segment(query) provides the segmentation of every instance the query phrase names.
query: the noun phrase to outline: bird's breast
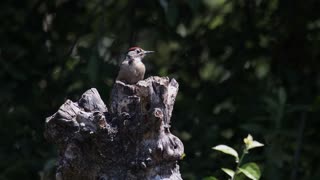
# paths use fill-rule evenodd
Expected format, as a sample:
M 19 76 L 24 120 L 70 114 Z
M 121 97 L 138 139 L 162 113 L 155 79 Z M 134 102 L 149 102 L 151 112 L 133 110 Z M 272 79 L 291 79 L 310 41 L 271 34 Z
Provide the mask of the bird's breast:
M 124 81 L 130 84 L 133 84 L 144 78 L 145 70 L 145 65 L 140 61 L 134 61 L 131 63 L 128 62 L 130 61 L 124 61 L 121 66 L 120 71 L 118 75 L 117 79 L 120 80 Z

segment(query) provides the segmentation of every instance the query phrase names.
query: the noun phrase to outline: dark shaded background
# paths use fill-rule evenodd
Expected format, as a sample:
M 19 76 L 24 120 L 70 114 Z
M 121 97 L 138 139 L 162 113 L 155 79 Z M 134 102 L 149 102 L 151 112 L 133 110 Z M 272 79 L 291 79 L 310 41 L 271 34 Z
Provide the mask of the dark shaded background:
M 211 150 L 212 146 L 219 144 L 231 145 L 240 151 L 243 138 L 249 133 L 267 146 L 252 151 L 251 156 L 246 161 L 252 160 L 258 162 L 263 171 L 263 180 L 320 180 L 319 154 L 320 150 L 319 126 L 320 88 L 319 58 L 320 50 L 320 0 L 314 0 L 180 0 L 156 0 L 152 1 L 132 0 L 27 0 L 1 0 L 0 7 L 0 179 L 38 179 L 49 174 L 54 168 L 56 153 L 55 148 L 44 140 L 43 134 L 45 118 L 55 112 L 66 99 L 76 100 L 87 88 L 96 87 L 107 103 L 110 91 L 118 70 L 118 63 L 129 46 L 138 45 L 148 50 L 155 50 L 157 53 L 144 60 L 147 65 L 147 76 L 153 75 L 168 76 L 176 79 L 180 84 L 180 90 L 175 106 L 172 127 L 174 134 L 181 138 L 185 146 L 186 157 L 180 162 L 182 175 L 187 180 L 197 180 L 213 174 L 221 179 L 228 179 L 218 168 L 223 167 L 233 168 L 233 158 Z

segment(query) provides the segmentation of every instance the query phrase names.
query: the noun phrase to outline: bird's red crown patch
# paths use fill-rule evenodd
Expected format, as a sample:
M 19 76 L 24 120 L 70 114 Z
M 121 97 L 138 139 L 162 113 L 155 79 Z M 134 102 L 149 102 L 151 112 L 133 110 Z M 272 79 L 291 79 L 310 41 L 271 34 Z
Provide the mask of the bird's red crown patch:
M 136 46 L 137 47 L 133 47 L 129 48 L 129 51 L 132 51 L 136 49 L 142 49 L 140 47 Z

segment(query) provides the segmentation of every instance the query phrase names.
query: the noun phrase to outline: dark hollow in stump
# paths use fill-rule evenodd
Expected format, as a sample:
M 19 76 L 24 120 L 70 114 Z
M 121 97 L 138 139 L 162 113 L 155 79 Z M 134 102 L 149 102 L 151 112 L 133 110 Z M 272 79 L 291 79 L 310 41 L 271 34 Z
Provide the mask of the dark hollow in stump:
M 96 89 L 92 88 L 84 93 L 78 102 L 74 102 L 67 100 L 59 109 L 56 113 L 46 119 L 45 128 L 45 135 L 48 140 L 57 145 L 59 151 L 59 155 L 56 176 L 56 180 L 142 180 L 146 179 L 159 180 L 167 179 L 174 180 L 178 180 L 182 179 L 179 171 L 178 161 L 181 157 L 184 151 L 183 143 L 170 132 L 170 120 L 175 100 L 178 90 L 178 83 L 174 79 L 155 77 L 151 77 L 145 80 L 140 81 L 135 85 L 130 85 L 117 81 L 114 85 L 111 95 L 111 106 L 109 111 L 101 99 L 99 94 Z

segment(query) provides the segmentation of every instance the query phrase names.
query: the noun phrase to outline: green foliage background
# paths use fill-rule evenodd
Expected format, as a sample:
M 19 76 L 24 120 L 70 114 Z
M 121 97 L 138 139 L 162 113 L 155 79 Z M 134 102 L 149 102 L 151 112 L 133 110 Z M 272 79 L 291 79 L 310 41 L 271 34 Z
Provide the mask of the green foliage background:
M 56 155 L 55 148 L 44 139 L 43 134 L 45 118 L 55 112 L 66 99 L 76 100 L 87 88 L 96 87 L 106 102 L 108 102 L 110 90 L 118 70 L 118 63 L 129 46 L 138 45 L 148 50 L 155 50 L 157 53 L 144 60 L 148 67 L 147 76 L 153 75 L 166 76 L 177 79 L 180 84 L 180 89 L 173 114 L 172 123 L 173 133 L 184 141 L 186 157 L 180 162 L 183 178 L 189 180 L 201 179 L 213 174 L 223 179 L 228 179 L 218 168 L 232 166 L 234 160 L 210 149 L 217 144 L 227 144 L 241 150 L 241 141 L 249 132 L 266 147 L 252 151 L 251 159 L 262 166 L 262 179 L 277 180 L 290 179 L 305 180 L 320 179 L 319 155 L 320 149 L 319 127 L 320 87 L 319 59 L 320 51 L 320 0 L 301 1 L 297 0 L 163 0 L 146 1 L 140 0 L 30 0 L 26 1 L 14 0 L 1 0 L 0 5 L 0 160 L 0 179 L 39 179 L 41 175 L 50 174 Z

